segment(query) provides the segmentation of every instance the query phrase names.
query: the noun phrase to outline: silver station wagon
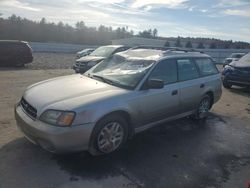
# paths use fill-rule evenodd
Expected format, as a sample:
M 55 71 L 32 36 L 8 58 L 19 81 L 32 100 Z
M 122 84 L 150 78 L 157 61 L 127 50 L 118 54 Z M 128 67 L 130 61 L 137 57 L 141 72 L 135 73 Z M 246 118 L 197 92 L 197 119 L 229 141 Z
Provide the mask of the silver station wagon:
M 88 71 L 83 75 L 77 74 L 55 78 L 37 83 L 27 88 L 20 101 L 16 106 L 15 112 L 17 124 L 26 137 L 32 142 L 49 151 L 58 153 L 65 152 L 73 152 L 86 150 L 94 155 L 110 153 L 120 148 L 127 140 L 137 133 L 164 122 L 180 118 L 187 116 L 191 116 L 197 119 L 202 119 L 206 117 L 208 112 L 214 103 L 218 101 L 221 96 L 221 80 L 220 75 L 210 56 L 199 52 L 189 51 L 178 49 L 156 49 L 136 48 L 121 52 L 116 54 L 97 65 Z

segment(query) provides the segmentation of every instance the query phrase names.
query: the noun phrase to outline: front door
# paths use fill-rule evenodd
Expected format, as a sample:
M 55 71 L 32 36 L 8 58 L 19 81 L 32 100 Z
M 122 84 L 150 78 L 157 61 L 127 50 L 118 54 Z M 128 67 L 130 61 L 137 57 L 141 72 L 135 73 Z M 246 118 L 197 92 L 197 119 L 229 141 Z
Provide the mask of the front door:
M 179 112 L 179 87 L 177 81 L 177 66 L 175 60 L 168 59 L 170 60 L 164 60 L 158 63 L 154 69 L 151 73 L 148 79 L 160 79 L 164 81 L 164 88 L 160 89 L 153 89 L 141 90 L 138 98 L 140 113 L 141 125 L 143 125 L 164 119 L 178 114 Z

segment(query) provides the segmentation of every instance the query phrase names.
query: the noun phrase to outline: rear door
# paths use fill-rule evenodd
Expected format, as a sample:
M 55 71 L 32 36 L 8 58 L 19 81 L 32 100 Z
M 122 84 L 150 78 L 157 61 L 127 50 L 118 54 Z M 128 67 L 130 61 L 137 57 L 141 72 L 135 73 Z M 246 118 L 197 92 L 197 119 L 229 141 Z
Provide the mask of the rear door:
M 209 91 L 213 92 L 214 98 L 214 100 L 220 98 L 221 92 L 221 75 L 220 75 L 218 70 L 216 67 L 216 66 L 210 58 L 195 58 L 194 60 L 199 70 L 201 77 L 200 82 L 205 85 L 204 86 L 201 90 L 202 94 L 204 94 Z
M 202 95 L 202 91 L 204 87 L 204 83 L 201 83 L 199 72 L 197 67 L 192 58 L 180 58 L 182 59 L 177 59 L 178 73 L 179 86 L 180 102 L 180 112 L 182 113 L 189 112 L 196 109 L 201 99 Z

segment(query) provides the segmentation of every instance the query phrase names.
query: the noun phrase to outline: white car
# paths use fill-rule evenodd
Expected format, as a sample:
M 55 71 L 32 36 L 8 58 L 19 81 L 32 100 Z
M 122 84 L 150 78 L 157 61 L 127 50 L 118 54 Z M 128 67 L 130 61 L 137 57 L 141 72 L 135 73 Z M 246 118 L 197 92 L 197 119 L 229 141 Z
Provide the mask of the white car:
M 232 62 L 234 61 L 238 61 L 239 59 L 245 55 L 245 53 L 232 53 L 229 57 L 225 59 L 223 63 L 223 68 L 226 64 L 227 65 Z
M 95 49 L 91 48 L 87 48 L 87 49 L 82 50 L 76 53 L 76 59 L 78 59 L 82 57 L 86 56 L 93 52 Z

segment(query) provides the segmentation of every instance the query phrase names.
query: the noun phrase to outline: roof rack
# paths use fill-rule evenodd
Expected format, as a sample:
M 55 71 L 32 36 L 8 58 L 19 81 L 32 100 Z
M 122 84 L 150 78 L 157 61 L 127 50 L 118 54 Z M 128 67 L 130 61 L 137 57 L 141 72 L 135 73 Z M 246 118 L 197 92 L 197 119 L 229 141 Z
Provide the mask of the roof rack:
M 162 47 L 158 46 L 144 45 L 141 45 L 133 47 L 130 49 L 151 49 L 155 50 L 170 51 L 178 51 L 187 52 L 185 53 L 189 52 L 193 52 L 204 53 L 203 51 L 199 51 L 194 49 L 181 48 L 177 47 Z
M 148 49 L 161 50 L 167 50 L 165 49 L 167 48 L 158 46 L 144 45 L 141 45 L 133 47 L 130 49 Z
M 203 51 L 199 51 L 194 49 L 180 48 L 176 48 L 172 49 L 168 49 L 167 51 L 181 51 L 186 53 L 191 52 L 203 53 L 201 54 L 205 53 Z

